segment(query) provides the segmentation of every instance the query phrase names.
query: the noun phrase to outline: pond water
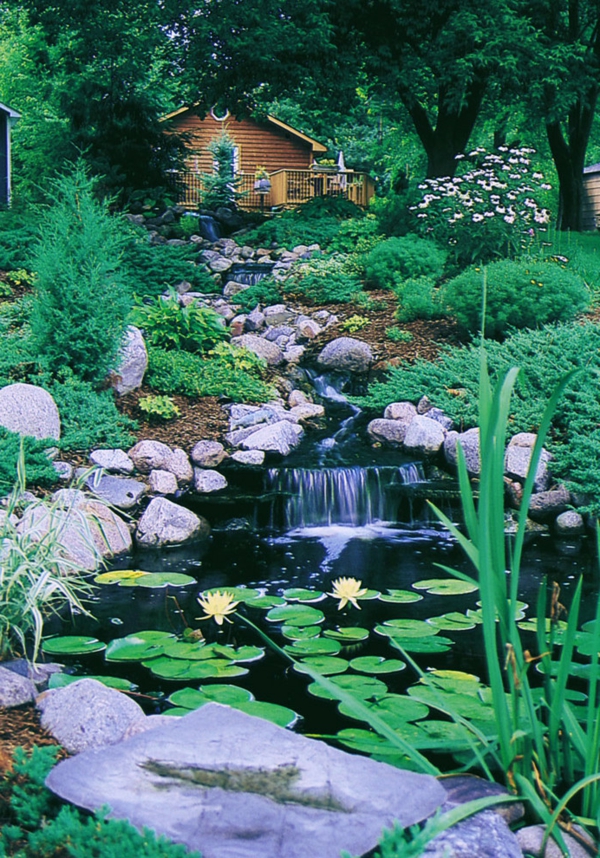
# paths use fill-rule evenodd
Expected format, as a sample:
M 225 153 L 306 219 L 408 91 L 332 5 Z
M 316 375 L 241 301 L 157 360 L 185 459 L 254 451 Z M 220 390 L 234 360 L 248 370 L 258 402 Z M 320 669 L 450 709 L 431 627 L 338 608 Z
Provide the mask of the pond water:
M 214 526 L 210 540 L 198 546 L 156 553 L 142 552 L 117 564 L 113 568 L 185 573 L 195 580 L 184 587 L 151 588 L 103 584 L 92 607 L 96 619 L 75 618 L 74 626 L 56 621 L 48 630 L 56 634 L 92 634 L 104 642 L 152 629 L 181 635 L 186 627 L 201 628 L 208 643 L 265 647 L 262 639 L 238 619 L 221 627 L 204 618 L 196 597 L 210 589 L 249 588 L 276 599 L 272 605 L 245 601 L 237 608 L 281 646 L 316 645 L 314 666 L 330 667 L 332 677 L 352 676 L 384 683 L 383 693 L 402 694 L 419 679 L 410 666 L 396 671 L 403 656 L 394 646 L 394 634 L 400 637 L 422 669 L 455 669 L 485 677 L 478 612 L 478 592 L 446 594 L 444 586 L 426 585 L 430 579 L 451 579 L 443 565 L 471 572 L 454 540 L 435 520 L 425 501 L 430 497 L 452 517 L 458 519 L 455 483 L 439 479 L 439 473 L 419 462 L 408 461 L 395 452 L 375 451 L 361 443 L 357 425 L 362 416 L 352 407 L 320 433 L 314 434 L 310 447 L 278 468 L 232 472 L 232 483 L 237 492 L 235 503 L 209 499 L 199 506 Z M 295 728 L 311 735 L 332 735 L 343 728 L 363 726 L 339 712 L 336 703 L 314 696 L 310 678 L 268 647 L 262 659 L 239 663 L 240 675 L 229 678 L 166 678 L 154 669 L 150 660 L 105 663 L 103 653 L 66 659 L 75 673 L 108 674 L 133 680 L 146 697 L 147 712 L 169 709 L 166 698 L 178 689 L 227 683 L 249 690 L 257 700 L 283 705 L 301 716 Z M 561 601 L 568 605 L 575 582 L 584 575 L 583 622 L 592 616 L 598 585 L 597 561 L 589 544 L 556 541 L 544 535 L 527 544 L 522 568 L 520 597 L 524 615 L 533 616 L 538 591 L 545 575 L 561 584 Z M 349 603 L 341 611 L 331 594 L 334 582 L 341 577 L 355 577 L 369 593 L 359 600 L 360 610 Z M 271 610 L 277 602 L 322 613 L 312 621 L 275 621 Z M 366 640 L 338 641 L 340 628 L 366 629 Z M 359 661 L 367 655 L 384 663 Z M 289 590 L 317 591 L 299 595 Z M 297 661 L 309 654 L 298 650 Z

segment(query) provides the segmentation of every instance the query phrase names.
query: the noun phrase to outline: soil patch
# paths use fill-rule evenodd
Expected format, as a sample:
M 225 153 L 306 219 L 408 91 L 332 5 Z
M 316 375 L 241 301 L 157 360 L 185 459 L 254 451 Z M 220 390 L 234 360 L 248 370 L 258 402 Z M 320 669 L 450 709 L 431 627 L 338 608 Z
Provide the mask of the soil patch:
M 57 741 L 40 725 L 40 714 L 33 704 L 29 704 L 13 708 L 0 708 L 0 776 L 12 768 L 12 759 L 15 748 L 20 746 L 29 751 L 35 746 L 59 745 Z M 65 752 L 61 756 L 66 756 Z

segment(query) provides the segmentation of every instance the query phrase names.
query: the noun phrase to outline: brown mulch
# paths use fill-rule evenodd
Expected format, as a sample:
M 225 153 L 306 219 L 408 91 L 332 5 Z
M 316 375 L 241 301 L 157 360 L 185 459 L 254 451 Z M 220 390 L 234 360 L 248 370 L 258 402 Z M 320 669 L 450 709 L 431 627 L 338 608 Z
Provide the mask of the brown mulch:
M 35 746 L 58 745 L 57 741 L 40 725 L 40 714 L 33 704 L 8 709 L 0 706 L 0 776 L 12 768 L 12 759 L 15 748 L 20 746 L 29 751 Z

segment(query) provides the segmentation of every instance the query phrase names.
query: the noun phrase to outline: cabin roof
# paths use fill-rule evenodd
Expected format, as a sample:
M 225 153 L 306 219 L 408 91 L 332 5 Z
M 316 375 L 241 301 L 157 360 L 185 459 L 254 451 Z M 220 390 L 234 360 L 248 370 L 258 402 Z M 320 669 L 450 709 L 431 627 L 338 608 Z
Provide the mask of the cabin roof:
M 269 114 L 265 117 L 266 124 L 270 124 L 285 131 L 299 139 L 309 144 L 315 153 L 323 153 L 327 151 L 327 147 L 318 141 L 286 123 Z M 196 106 L 196 105 L 182 107 L 162 117 L 165 120 L 172 119 L 186 112 Z
M 600 163 L 596 163 L 596 164 L 591 165 L 584 168 L 583 173 L 586 174 L 600 173 Z
M 17 119 L 21 118 L 21 114 L 8 106 L 0 102 L 0 110 L 4 112 L 8 115 L 10 119 Z

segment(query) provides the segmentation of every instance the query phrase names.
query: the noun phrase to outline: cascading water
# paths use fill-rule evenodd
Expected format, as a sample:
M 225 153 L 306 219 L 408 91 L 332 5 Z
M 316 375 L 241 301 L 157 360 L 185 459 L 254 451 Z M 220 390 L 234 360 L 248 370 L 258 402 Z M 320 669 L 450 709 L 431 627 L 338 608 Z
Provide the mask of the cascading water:
M 227 278 L 243 285 L 253 286 L 272 273 L 273 264 L 262 263 L 236 263 L 231 267 L 227 273 Z

